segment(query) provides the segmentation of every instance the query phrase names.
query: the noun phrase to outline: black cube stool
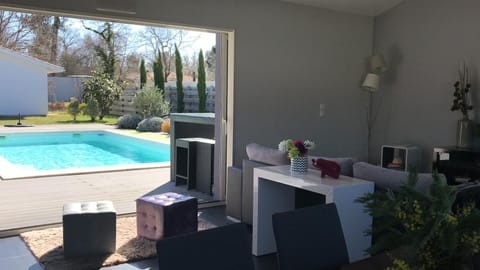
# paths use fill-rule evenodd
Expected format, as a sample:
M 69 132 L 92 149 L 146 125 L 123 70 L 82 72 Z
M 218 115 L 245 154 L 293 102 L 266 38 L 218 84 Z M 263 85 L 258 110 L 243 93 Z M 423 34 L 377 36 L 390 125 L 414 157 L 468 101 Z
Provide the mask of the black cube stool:
M 76 257 L 98 255 L 106 254 L 115 252 L 116 240 L 116 212 L 111 201 L 100 201 L 98 202 L 76 203 L 69 203 L 64 205 L 63 210 L 63 239 L 64 253 L 65 257 Z

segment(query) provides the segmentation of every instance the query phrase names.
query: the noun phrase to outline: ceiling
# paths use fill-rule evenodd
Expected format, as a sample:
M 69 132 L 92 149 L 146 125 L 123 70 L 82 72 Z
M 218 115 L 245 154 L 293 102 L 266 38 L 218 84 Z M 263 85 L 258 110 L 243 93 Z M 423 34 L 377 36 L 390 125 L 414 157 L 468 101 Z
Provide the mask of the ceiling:
M 372 16 L 376 16 L 394 7 L 405 0 L 281 0 L 281 1 L 313 6 L 356 14 Z

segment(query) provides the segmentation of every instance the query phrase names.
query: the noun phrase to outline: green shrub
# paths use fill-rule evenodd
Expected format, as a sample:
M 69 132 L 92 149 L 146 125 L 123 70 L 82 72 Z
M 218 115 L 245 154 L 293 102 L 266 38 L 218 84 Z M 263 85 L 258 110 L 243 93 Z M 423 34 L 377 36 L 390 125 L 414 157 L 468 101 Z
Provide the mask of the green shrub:
M 480 251 L 480 212 L 473 202 L 453 207 L 458 191 L 457 187 L 447 185 L 435 171 L 433 177 L 434 181 L 427 192 L 417 191 L 416 186 L 418 179 L 416 172 L 412 171 L 409 176 L 408 182 L 400 187 L 395 193 L 391 191 L 383 192 L 378 191 L 365 195 L 356 201 L 364 204 L 370 215 L 377 221 L 369 233 L 376 241 L 367 251 L 371 254 L 375 254 L 385 251 L 391 251 L 394 261 L 394 266 L 386 269 L 394 270 L 407 269 L 418 270 L 469 269 L 464 267 L 472 263 L 472 257 Z
M 148 117 L 157 116 L 163 116 L 168 114 L 170 109 L 169 102 L 164 99 L 164 97 L 158 88 L 152 87 L 145 87 L 145 88 L 137 92 L 133 102 L 136 107 L 142 114 L 144 118 Z
M 87 100 L 94 99 L 98 102 L 100 112 L 99 115 L 99 119 L 102 120 L 104 116 L 108 114 L 112 105 L 120 98 L 121 92 L 122 90 L 117 84 L 114 80 L 110 79 L 109 75 L 107 74 L 96 71 L 94 71 L 92 79 L 89 80 L 84 83 L 83 99 Z
M 200 50 L 198 62 L 198 75 L 197 88 L 199 100 L 199 112 L 206 112 L 206 97 L 207 99 L 206 90 L 206 80 L 205 63 L 204 59 L 203 52 L 204 51 Z
M 135 115 L 128 114 L 121 116 L 118 120 L 117 127 L 120 129 L 136 129 L 138 125 L 142 120 L 142 117 L 138 115 Z
M 154 84 L 159 90 L 163 92 L 165 88 L 165 79 L 163 61 L 162 53 L 159 50 L 158 53 L 153 66 L 154 66 Z
M 81 112 L 80 107 L 80 103 L 77 99 L 72 97 L 70 100 L 68 107 L 68 113 L 72 115 L 73 116 L 73 120 L 76 121 L 76 119 L 77 115 Z
M 147 78 L 147 73 L 145 65 L 145 63 L 144 59 L 141 60 L 140 69 L 140 88 L 144 88 L 146 84 Z
M 177 112 L 182 113 L 184 112 L 185 106 L 184 101 L 183 80 L 183 68 L 182 59 L 179 51 L 177 46 L 175 44 L 175 56 L 176 76 L 177 96 Z
M 139 123 L 137 127 L 137 131 L 148 132 L 160 132 L 162 127 L 163 119 L 159 117 L 150 117 L 143 120 Z
M 84 103 L 80 103 L 79 108 L 82 113 L 85 114 L 85 109 L 87 106 L 87 104 L 83 102 Z
M 93 122 L 95 121 L 97 116 L 99 115 L 100 111 L 98 103 L 95 99 L 91 99 L 87 101 L 87 104 L 85 104 L 85 109 L 84 107 L 83 112 L 85 115 L 89 115 L 91 117 L 91 121 Z

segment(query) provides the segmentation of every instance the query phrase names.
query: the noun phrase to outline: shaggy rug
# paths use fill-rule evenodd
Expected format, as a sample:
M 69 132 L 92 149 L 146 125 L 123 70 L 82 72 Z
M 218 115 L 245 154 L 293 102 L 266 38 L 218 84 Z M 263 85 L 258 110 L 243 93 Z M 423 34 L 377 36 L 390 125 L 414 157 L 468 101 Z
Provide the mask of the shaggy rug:
M 116 244 L 117 248 L 115 254 L 95 257 L 87 257 L 71 259 L 65 259 L 63 255 L 63 231 L 62 227 L 52 228 L 22 233 L 21 237 L 26 244 L 37 259 L 41 263 L 45 270 L 83 270 L 98 269 L 104 266 L 108 266 L 149 258 L 156 256 L 155 242 L 141 237 L 137 237 L 136 228 L 136 217 L 124 217 L 117 219 Z M 198 230 L 207 230 L 216 226 L 200 218 L 199 217 Z

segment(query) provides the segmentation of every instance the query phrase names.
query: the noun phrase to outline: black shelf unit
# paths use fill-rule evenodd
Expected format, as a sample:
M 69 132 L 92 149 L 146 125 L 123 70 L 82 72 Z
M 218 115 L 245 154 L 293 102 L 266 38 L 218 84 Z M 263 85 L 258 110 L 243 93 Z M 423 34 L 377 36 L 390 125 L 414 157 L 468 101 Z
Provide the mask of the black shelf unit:
M 196 150 L 197 157 L 196 160 L 196 190 L 207 194 L 212 195 L 213 177 L 214 153 L 215 141 L 210 139 L 202 139 L 197 141 Z
M 454 146 L 448 146 L 446 147 L 435 147 L 433 155 L 433 169 L 446 176 L 448 184 L 452 185 L 456 185 L 466 181 L 476 181 L 480 180 L 480 147 L 462 148 Z
M 210 195 L 212 194 L 214 163 L 214 152 L 215 140 L 204 138 L 181 138 L 176 140 L 176 154 L 175 156 L 176 162 L 175 181 L 176 185 L 186 185 L 188 189 L 195 189 L 199 191 Z
M 187 185 L 187 189 L 195 188 L 196 166 L 196 142 L 190 138 L 181 138 L 176 140 L 176 158 L 175 185 Z

